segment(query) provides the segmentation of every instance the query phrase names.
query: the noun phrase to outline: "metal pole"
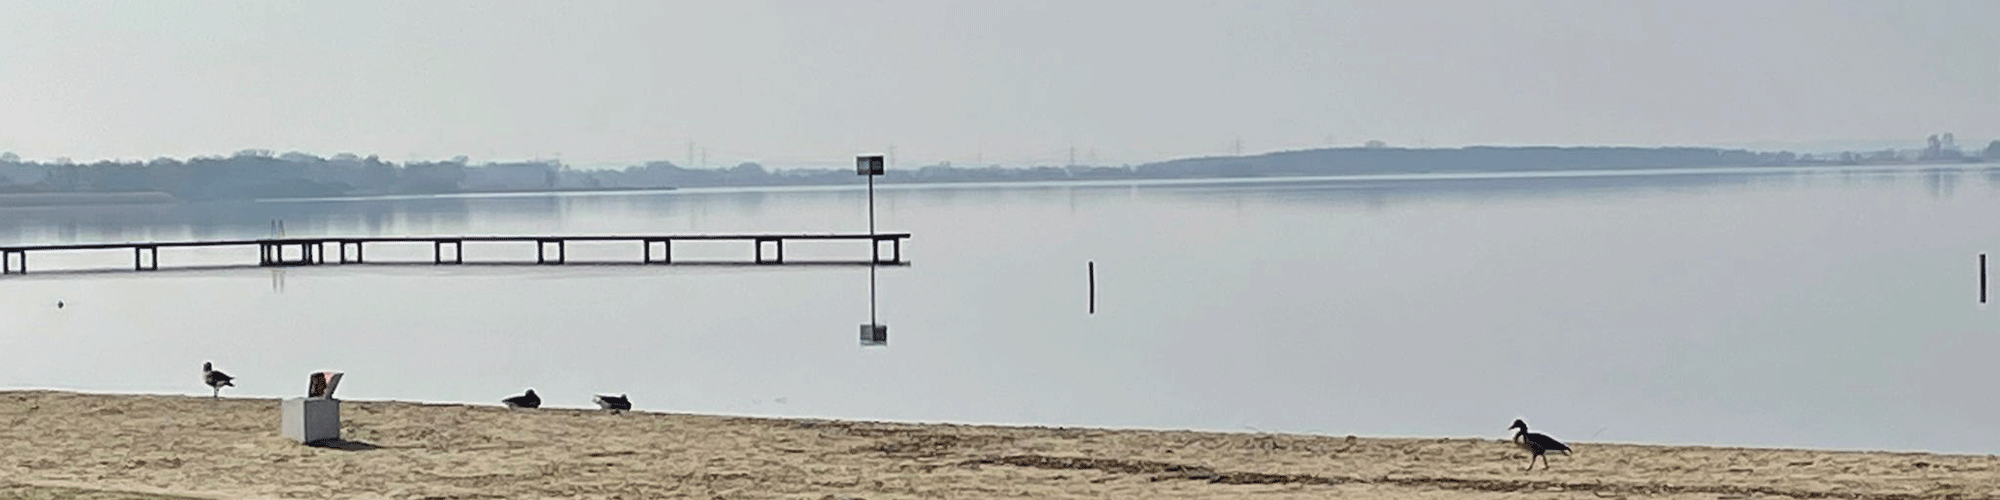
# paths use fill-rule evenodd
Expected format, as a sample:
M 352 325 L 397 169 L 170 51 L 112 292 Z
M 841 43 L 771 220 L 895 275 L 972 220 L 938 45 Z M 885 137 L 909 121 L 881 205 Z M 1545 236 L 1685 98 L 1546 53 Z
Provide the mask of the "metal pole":
M 1979 300 L 1982 305 L 1988 302 L 1987 281 L 1987 255 L 1982 252 L 1979 256 L 1979 263 L 1980 271 L 1979 282 L 1980 286 L 1979 291 Z
M 1087 268 L 1088 282 L 1088 309 L 1089 313 L 1094 315 L 1095 309 L 1095 291 L 1094 268 L 1094 261 L 1090 261 Z
M 873 189 L 873 176 L 872 172 L 868 177 L 868 198 L 870 243 L 871 247 L 870 276 L 870 300 L 871 328 L 877 324 L 876 309 L 876 269 L 879 259 L 875 257 L 880 243 L 874 239 L 876 230 Z

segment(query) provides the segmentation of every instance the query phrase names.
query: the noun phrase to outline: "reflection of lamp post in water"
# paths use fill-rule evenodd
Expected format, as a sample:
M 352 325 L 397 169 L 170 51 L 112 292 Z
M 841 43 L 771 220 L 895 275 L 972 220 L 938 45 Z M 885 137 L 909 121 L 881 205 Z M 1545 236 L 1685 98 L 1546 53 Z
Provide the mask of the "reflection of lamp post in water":
M 887 327 L 878 323 L 876 317 L 876 268 L 879 261 L 879 241 L 874 238 L 875 234 L 873 178 L 885 174 L 884 157 L 880 155 L 857 156 L 857 174 L 868 178 L 869 229 L 871 250 L 870 255 L 870 323 L 860 326 L 860 343 L 864 346 L 881 346 L 887 344 Z
M 272 288 L 274 292 L 283 293 L 284 289 L 284 267 L 272 267 L 271 271 L 272 283 Z M 282 239 L 284 235 L 282 220 L 274 219 L 271 225 L 271 239 Z M 272 257 L 265 257 L 269 259 Z

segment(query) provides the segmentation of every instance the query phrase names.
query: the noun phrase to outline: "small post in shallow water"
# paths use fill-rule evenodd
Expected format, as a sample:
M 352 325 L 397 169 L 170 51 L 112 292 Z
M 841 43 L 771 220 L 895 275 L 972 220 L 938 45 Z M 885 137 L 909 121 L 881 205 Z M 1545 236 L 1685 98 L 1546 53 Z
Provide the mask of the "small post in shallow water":
M 1987 284 L 1987 257 L 1985 253 L 1979 254 L 1979 300 L 1982 305 L 1988 302 Z
M 1094 315 L 1095 309 L 1095 291 L 1094 268 L 1094 261 L 1090 261 L 1087 268 L 1088 282 L 1088 313 Z

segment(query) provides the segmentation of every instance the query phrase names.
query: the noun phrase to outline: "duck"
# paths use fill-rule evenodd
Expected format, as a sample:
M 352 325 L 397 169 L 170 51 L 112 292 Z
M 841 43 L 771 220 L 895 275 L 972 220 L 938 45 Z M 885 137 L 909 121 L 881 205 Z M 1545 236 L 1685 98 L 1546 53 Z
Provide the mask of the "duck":
M 541 399 L 531 387 L 522 395 L 510 397 L 502 400 L 503 404 L 510 408 L 524 408 L 531 409 L 538 408 L 541 403 Z
M 593 400 L 601 409 L 610 411 L 614 413 L 622 411 L 628 411 L 632 408 L 628 397 L 624 394 L 620 394 L 615 396 L 599 394 L 594 396 Z
M 212 398 L 219 398 L 219 392 L 222 387 L 233 387 L 233 377 L 213 368 L 212 362 L 204 362 L 202 370 L 204 384 L 209 386 L 213 389 Z
M 1518 429 L 1513 439 L 1516 445 L 1532 454 L 1526 470 L 1531 470 L 1536 458 L 1541 458 L 1545 469 L 1550 468 L 1545 453 L 1559 451 L 1568 456 L 1571 452 L 1571 448 L 1548 435 L 1529 432 L 1527 424 L 1522 419 L 1516 419 L 1509 430 Z

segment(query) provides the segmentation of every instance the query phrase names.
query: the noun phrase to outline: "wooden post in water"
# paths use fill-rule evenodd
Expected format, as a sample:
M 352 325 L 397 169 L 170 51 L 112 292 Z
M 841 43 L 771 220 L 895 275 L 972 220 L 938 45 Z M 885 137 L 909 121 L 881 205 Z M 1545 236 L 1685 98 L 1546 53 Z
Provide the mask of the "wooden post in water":
M 1988 302 L 1987 284 L 1987 256 L 1984 252 L 1979 255 L 1979 300 L 1982 305 Z
M 1094 315 L 1095 309 L 1095 291 L 1094 268 L 1094 261 L 1090 261 L 1087 268 L 1088 282 L 1088 313 Z

